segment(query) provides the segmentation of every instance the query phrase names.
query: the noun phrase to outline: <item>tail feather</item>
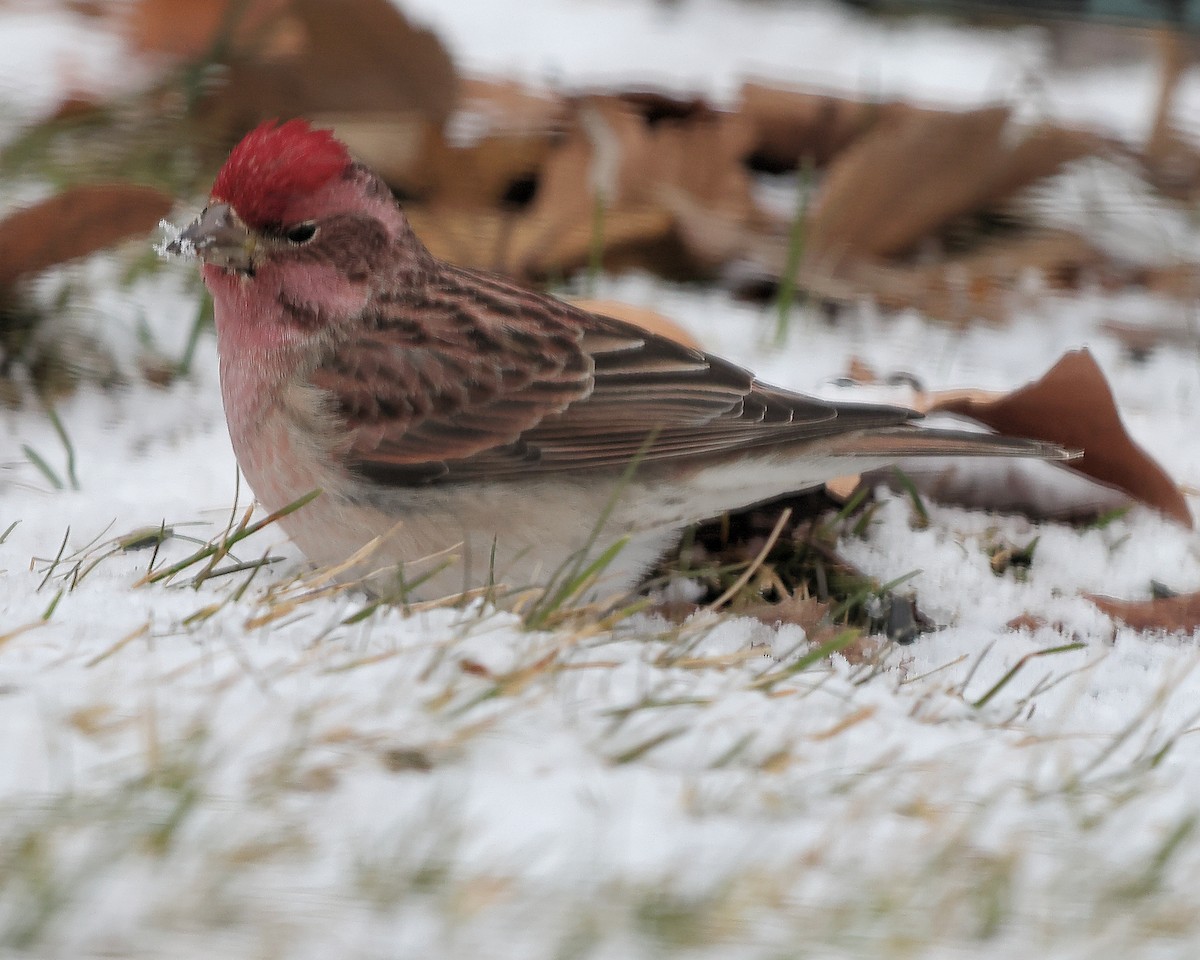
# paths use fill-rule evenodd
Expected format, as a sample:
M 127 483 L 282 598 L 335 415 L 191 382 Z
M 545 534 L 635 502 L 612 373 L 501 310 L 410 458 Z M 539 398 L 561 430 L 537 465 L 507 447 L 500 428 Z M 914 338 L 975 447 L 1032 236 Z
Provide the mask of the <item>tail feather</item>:
M 1068 449 L 1050 442 L 968 431 L 899 426 L 891 429 L 879 429 L 830 437 L 824 445 L 827 452 L 841 456 L 875 458 L 903 458 L 916 456 L 1021 457 L 1057 461 L 1067 461 L 1082 456 L 1082 451 Z

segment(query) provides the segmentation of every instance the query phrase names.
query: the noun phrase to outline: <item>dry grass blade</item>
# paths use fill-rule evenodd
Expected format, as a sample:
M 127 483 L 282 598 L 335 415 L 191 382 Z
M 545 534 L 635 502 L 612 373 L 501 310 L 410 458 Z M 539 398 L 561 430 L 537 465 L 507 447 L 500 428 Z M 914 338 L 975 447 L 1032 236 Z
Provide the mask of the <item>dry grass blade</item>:
M 749 685 L 751 689 L 768 691 L 781 682 L 807 670 L 815 664 L 842 651 L 861 638 L 861 634 L 858 630 L 851 628 L 842 631 L 831 639 L 814 647 L 783 668 L 771 671 L 757 678 Z
M 792 511 L 789 507 L 781 512 L 775 525 L 760 551 L 748 565 L 745 571 L 719 596 L 707 607 L 710 611 L 719 609 L 739 594 L 763 565 L 791 516 Z
M 253 508 L 248 509 L 237 526 L 182 560 L 144 576 L 135 586 L 157 583 L 172 579 L 183 571 L 204 561 L 209 561 L 192 583 L 197 586 L 213 574 L 216 565 L 236 544 L 302 508 L 322 494 L 322 490 L 316 489 L 254 523 L 248 523 Z

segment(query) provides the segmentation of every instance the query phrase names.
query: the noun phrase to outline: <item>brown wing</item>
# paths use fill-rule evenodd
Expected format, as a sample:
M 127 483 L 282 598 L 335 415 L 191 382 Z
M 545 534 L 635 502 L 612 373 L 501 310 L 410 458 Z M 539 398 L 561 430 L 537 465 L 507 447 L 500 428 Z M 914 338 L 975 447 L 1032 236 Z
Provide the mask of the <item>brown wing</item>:
M 696 457 L 904 423 L 913 414 L 892 407 L 840 407 L 757 383 L 745 369 L 618 321 L 593 315 L 491 276 L 446 266 L 434 281 L 371 307 L 368 331 L 338 345 L 312 375 L 314 384 L 330 393 L 336 412 L 352 430 L 351 458 L 358 473 L 378 481 L 397 484 L 509 477 L 540 472 L 621 469 L 637 456 L 647 463 Z

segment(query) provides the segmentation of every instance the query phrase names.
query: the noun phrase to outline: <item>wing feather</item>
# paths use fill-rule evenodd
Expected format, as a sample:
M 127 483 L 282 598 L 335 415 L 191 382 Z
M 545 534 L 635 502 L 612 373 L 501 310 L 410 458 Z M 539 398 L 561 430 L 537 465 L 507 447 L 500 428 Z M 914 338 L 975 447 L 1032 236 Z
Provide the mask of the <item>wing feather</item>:
M 905 423 L 913 415 L 899 408 L 838 406 L 756 382 L 748 370 L 627 324 L 589 313 L 499 278 L 445 265 L 427 283 L 372 303 L 365 315 L 366 329 L 333 345 L 311 376 L 352 434 L 349 456 L 357 473 L 379 481 L 403 484 L 514 477 L 543 472 L 621 469 L 639 455 L 646 463 L 677 462 Z

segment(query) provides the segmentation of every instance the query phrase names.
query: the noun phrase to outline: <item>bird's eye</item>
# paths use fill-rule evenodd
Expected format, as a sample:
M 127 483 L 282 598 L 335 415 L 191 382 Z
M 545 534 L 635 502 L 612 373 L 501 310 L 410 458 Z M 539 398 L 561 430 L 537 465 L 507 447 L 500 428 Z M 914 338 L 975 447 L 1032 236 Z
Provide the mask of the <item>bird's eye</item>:
M 286 229 L 284 233 L 285 238 L 292 243 L 303 244 L 311 240 L 317 232 L 317 228 L 314 222 L 309 221 L 301 223 Z

